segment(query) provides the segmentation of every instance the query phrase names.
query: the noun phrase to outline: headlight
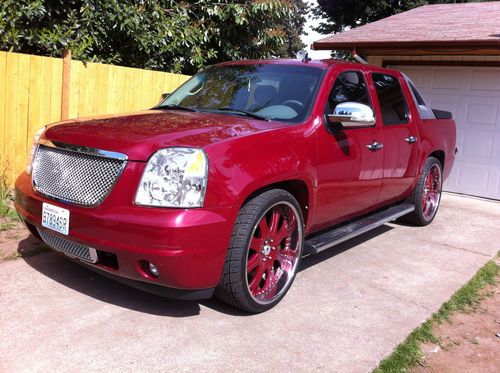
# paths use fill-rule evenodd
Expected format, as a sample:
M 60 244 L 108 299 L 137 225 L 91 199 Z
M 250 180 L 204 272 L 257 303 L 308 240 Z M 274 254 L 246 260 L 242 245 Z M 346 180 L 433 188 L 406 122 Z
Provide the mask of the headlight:
M 144 171 L 136 194 L 135 203 L 141 205 L 168 207 L 180 207 L 184 208 L 197 207 L 202 207 L 206 189 L 208 174 L 208 163 L 207 158 L 203 150 L 190 148 L 168 148 L 157 151 L 149 160 Z
M 27 174 L 30 175 L 32 171 L 32 165 L 33 159 L 37 149 L 39 139 L 45 130 L 47 128 L 43 127 L 42 127 L 35 133 L 31 149 L 29 154 L 28 155 L 28 160 L 26 170 Z

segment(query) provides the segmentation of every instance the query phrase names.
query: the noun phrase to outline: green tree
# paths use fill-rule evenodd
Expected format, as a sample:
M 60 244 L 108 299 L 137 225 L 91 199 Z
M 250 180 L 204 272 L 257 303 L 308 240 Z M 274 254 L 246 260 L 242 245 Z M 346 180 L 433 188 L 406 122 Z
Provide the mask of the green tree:
M 303 1 L 283 0 L 259 0 L 249 1 L 207 0 L 1 0 L 0 5 L 0 50 L 4 50 L 53 56 L 60 56 L 64 48 L 72 49 L 74 59 L 116 64 L 141 68 L 165 70 L 175 72 L 192 73 L 205 66 L 220 61 L 247 58 L 261 58 L 286 55 L 287 51 L 283 47 L 287 40 L 287 26 L 298 19 L 300 31 L 300 19 L 297 15 L 299 8 L 296 4 Z
M 297 52 L 307 46 L 301 41 L 301 35 L 305 34 L 304 26 L 306 22 L 306 17 L 310 10 L 308 5 L 302 0 L 290 0 L 294 8 L 291 18 L 283 18 L 281 22 L 276 26 L 281 28 L 286 33 L 284 37 L 285 41 L 278 49 L 276 54 L 282 57 L 290 57 L 295 58 Z
M 490 1 L 491 0 L 362 0 L 358 1 L 344 0 L 317 0 L 318 4 L 313 10 L 314 14 L 319 17 L 325 17 L 327 21 L 321 23 L 315 30 L 323 34 L 331 34 L 340 32 L 347 28 L 353 28 L 412 9 L 416 7 L 428 4 L 451 3 L 460 3 Z

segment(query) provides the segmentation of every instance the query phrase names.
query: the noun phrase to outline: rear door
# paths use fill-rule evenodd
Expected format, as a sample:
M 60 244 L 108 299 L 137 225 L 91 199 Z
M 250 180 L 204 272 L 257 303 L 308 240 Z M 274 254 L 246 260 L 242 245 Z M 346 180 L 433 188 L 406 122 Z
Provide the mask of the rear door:
M 383 177 L 381 190 L 379 198 L 379 203 L 386 203 L 397 200 L 411 189 L 417 175 L 419 143 L 417 125 L 419 121 L 418 114 L 411 112 L 409 105 L 408 96 L 411 100 L 411 94 L 402 77 L 398 75 L 374 72 L 371 76 L 378 102 L 375 106 L 377 113 L 377 122 L 383 129 Z

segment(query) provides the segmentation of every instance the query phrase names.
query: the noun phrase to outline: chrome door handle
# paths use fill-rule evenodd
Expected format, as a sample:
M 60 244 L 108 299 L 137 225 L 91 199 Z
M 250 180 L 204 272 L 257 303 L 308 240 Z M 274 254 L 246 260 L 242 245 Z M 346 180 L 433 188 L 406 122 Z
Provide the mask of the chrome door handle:
M 379 143 L 375 141 L 373 143 L 366 145 L 369 150 L 372 151 L 377 151 L 383 148 L 383 144 Z
M 408 136 L 410 137 L 405 138 L 405 141 L 410 144 L 412 144 L 416 142 L 417 142 L 417 137 L 412 136 Z

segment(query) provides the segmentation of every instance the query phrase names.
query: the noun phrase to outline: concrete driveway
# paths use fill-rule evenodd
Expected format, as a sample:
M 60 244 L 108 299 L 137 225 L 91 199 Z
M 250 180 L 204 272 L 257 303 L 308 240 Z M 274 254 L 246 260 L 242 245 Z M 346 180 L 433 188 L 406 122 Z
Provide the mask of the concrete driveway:
M 0 264 L 0 372 L 89 371 L 223 371 L 325 371 L 368 372 L 416 327 L 426 319 L 500 249 L 500 203 L 444 194 L 440 212 L 433 224 L 424 228 L 390 224 L 313 257 L 305 258 L 294 285 L 283 301 L 271 311 L 258 315 L 245 315 L 216 301 L 192 302 L 172 301 L 137 291 L 90 272 L 54 253 L 50 253 Z

